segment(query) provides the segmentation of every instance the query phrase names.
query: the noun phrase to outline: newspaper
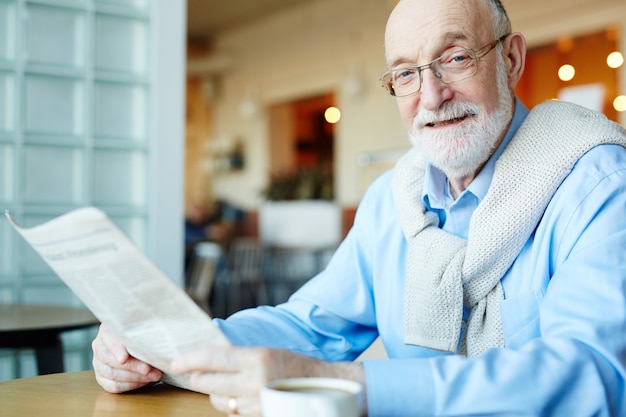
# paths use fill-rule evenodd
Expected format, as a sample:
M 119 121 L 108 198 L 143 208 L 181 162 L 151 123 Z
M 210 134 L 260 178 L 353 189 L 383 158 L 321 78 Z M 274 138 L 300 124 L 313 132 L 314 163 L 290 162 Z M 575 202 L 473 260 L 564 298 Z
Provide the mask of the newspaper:
M 30 228 L 21 228 L 6 210 L 5 215 L 20 234 L 102 323 L 106 325 L 125 345 L 131 355 L 163 371 L 165 375 L 163 381 L 189 390 L 189 377 L 170 374 L 169 366 L 172 360 L 182 353 L 212 345 L 229 345 L 228 340 L 214 324 L 209 316 L 180 288 L 171 281 L 107 216 L 104 212 L 94 207 L 87 207 L 74 210 L 40 225 Z

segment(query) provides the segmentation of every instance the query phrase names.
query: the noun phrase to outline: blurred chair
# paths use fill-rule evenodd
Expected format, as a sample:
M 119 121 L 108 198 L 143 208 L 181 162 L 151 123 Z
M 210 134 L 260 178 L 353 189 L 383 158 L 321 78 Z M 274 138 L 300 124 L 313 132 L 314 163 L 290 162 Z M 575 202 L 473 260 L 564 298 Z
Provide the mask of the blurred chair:
M 321 200 L 297 200 L 295 201 L 272 201 L 264 203 L 259 210 L 259 237 L 265 248 L 265 281 L 270 304 L 275 305 L 284 302 L 307 281 L 324 269 L 342 238 L 342 221 L 341 208 L 336 202 Z
M 249 237 L 239 237 L 233 239 L 230 245 L 228 256 L 229 273 L 228 278 L 228 287 L 227 302 L 229 313 L 233 313 L 242 309 L 256 306 L 267 303 L 267 293 L 265 285 L 263 270 L 264 268 L 264 248 L 258 239 Z
M 219 262 L 222 255 L 222 250 L 219 244 L 211 242 L 200 242 L 195 245 L 187 272 L 186 281 L 186 291 L 191 298 L 205 311 L 210 314 L 209 298 L 213 289 L 216 274 Z
M 313 248 L 275 247 L 273 246 L 266 249 L 266 282 L 269 299 L 270 304 L 275 305 L 287 301 L 289 297 L 308 281 L 324 269 L 328 263 L 330 258 L 335 251 L 335 247 L 321 248 Z

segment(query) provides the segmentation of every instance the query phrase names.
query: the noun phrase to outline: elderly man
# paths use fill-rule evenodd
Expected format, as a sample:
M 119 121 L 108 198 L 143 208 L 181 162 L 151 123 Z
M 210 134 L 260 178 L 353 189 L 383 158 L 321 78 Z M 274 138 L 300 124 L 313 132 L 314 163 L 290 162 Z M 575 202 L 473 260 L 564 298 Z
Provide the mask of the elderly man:
M 217 323 L 236 347 L 207 349 L 178 357 L 171 366 L 178 372 L 191 372 L 196 390 L 210 394 L 215 407 L 231 414 L 258 415 L 259 387 L 274 378 L 296 376 L 333 376 L 355 379 L 366 386 L 365 412 L 371 416 L 448 415 L 540 415 L 597 416 L 626 415 L 626 131 L 598 114 L 567 103 L 548 102 L 530 111 L 514 96 L 514 89 L 523 72 L 526 49 L 524 36 L 512 32 L 505 10 L 499 0 L 401 0 L 389 18 L 385 39 L 388 70 L 382 77 L 383 84 L 395 98 L 413 147 L 392 170 L 373 183 L 361 202 L 353 227 L 326 269 L 281 306 L 246 310 Z M 94 365 L 99 383 L 110 392 L 125 392 L 161 378 L 161 372 L 131 357 L 104 327 L 94 342 Z M 379 335 L 390 359 L 352 362 Z

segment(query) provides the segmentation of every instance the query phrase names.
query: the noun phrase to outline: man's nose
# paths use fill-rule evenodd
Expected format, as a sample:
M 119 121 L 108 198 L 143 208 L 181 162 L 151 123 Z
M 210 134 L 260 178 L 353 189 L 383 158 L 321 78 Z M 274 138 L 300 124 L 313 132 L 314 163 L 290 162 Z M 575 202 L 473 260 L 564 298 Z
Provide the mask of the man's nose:
M 422 107 L 427 110 L 434 111 L 440 108 L 441 104 L 452 97 L 451 90 L 448 85 L 444 84 L 431 68 L 422 71 L 422 82 L 420 92 L 420 102 Z

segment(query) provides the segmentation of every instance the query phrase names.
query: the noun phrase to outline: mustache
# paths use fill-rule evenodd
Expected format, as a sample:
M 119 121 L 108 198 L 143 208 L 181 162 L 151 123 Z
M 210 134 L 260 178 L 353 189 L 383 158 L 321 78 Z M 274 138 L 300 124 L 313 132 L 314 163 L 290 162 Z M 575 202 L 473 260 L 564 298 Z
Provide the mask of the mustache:
M 446 103 L 441 107 L 435 111 L 422 110 L 415 117 L 413 121 L 413 130 L 418 131 L 430 125 L 463 118 L 480 114 L 481 110 L 479 106 L 473 103 L 465 102 L 457 102 L 453 103 Z

